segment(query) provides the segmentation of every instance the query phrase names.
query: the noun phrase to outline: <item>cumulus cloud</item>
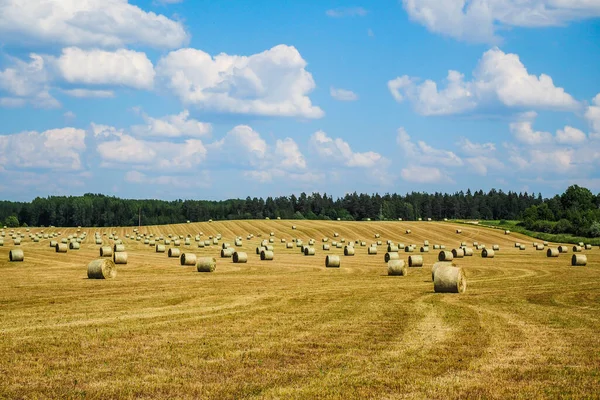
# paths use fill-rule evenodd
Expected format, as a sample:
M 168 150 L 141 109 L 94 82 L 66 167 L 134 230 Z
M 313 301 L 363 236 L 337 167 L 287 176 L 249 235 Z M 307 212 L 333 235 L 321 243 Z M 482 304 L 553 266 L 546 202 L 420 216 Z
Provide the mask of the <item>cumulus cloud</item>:
M 177 48 L 188 42 L 189 37 L 181 23 L 152 12 L 147 12 L 125 0 L 92 0 L 80 1 L 46 0 L 42 2 L 35 0 L 3 0 L 0 4 L 0 34 L 6 42 L 60 44 L 66 46 L 95 47 L 107 47 L 116 48 L 131 44 L 139 44 L 159 48 Z
M 210 134 L 212 129 L 211 124 L 202 122 L 189 117 L 189 111 L 184 109 L 181 113 L 174 115 L 170 115 L 160 118 L 153 118 L 144 113 L 140 113 L 145 122 L 145 125 L 136 125 L 131 127 L 131 131 L 135 134 L 141 136 L 176 137 L 202 137 Z
M 358 95 L 356 95 L 353 91 L 344 89 L 339 89 L 332 87 L 330 89 L 330 95 L 335 99 L 341 101 L 353 101 L 358 100 Z
M 403 6 L 411 19 L 425 26 L 429 31 L 449 36 L 459 40 L 482 43 L 493 43 L 498 42 L 499 38 L 496 34 L 497 30 L 512 26 L 533 28 L 538 27 L 563 26 L 570 22 L 600 16 L 600 3 L 594 0 L 455 0 L 449 1 L 427 0 L 403 0 Z
M 85 130 L 68 127 L 66 128 L 48 130 L 43 132 L 29 131 L 8 135 L 0 135 L 0 166 L 5 169 L 20 168 L 42 168 L 58 170 L 81 170 L 81 154 L 85 149 Z
M 557 130 L 555 137 L 550 132 L 538 131 L 533 128 L 533 124 L 538 114 L 531 111 L 519 115 L 517 121 L 510 123 L 510 130 L 519 142 L 529 145 L 539 145 L 556 143 L 565 144 L 582 144 L 588 139 L 586 134 L 580 130 L 570 126 L 566 126 L 562 129 Z
M 114 92 L 111 90 L 96 90 L 88 89 L 79 88 L 75 89 L 62 90 L 62 92 L 72 97 L 81 98 L 111 98 L 115 96 Z
M 448 167 L 464 165 L 462 159 L 455 154 L 454 152 L 446 150 L 436 149 L 422 141 L 413 142 L 410 136 L 402 126 L 398 131 L 396 140 L 405 157 L 413 162 L 425 165 L 442 165 Z
M 594 138 L 600 138 L 600 93 L 592 100 L 592 104 L 587 107 L 585 113 L 585 117 L 589 123 L 592 129 L 592 133 Z
M 325 114 L 319 107 L 313 106 L 308 94 L 316 87 L 312 76 L 305 68 L 307 64 L 294 46 L 279 45 L 260 53 L 249 56 L 230 55 L 222 53 L 213 57 L 201 50 L 186 48 L 171 52 L 159 60 L 156 69 L 157 74 L 165 85 L 187 106 L 218 112 L 272 116 L 319 118 Z
M 338 7 L 340 8 L 330 9 L 326 11 L 326 15 L 330 17 L 336 18 L 351 17 L 359 16 L 360 17 L 366 16 L 369 12 L 367 10 L 361 7 Z
M 152 89 L 155 72 L 152 64 L 145 53 L 123 49 L 113 51 L 95 50 L 86 50 L 74 47 L 64 48 L 61 56 L 54 61 L 59 73 L 67 82 L 75 84 L 127 86 L 138 89 Z
M 290 138 L 286 138 L 283 140 L 277 140 L 275 146 L 275 161 L 274 165 L 288 170 L 297 169 L 306 169 L 306 161 L 298 146 L 294 140 Z
M 495 155 L 497 149 L 495 143 L 474 143 L 463 137 L 457 144 L 463 156 L 464 163 L 469 166 L 470 170 L 482 176 L 487 176 L 489 169 L 494 169 L 499 170 L 504 168 L 504 165 Z
M 542 73 L 539 77 L 529 73 L 516 54 L 505 53 L 496 47 L 484 53 L 473 73 L 473 79 L 467 82 L 460 72 L 449 70 L 446 85 L 443 89 L 438 89 L 438 84 L 430 79 L 420 84 L 418 79 L 404 75 L 388 82 L 388 89 L 397 102 L 409 99 L 417 112 L 423 115 L 444 115 L 466 113 L 485 106 L 500 105 L 511 108 L 532 108 L 573 111 L 579 107 L 579 103 L 561 87 L 557 87 L 550 76 Z
M 39 55 L 33 53 L 29 55 L 31 62 L 27 62 L 14 58 L 10 58 L 13 65 L 0 72 L 0 92 L 6 92 L 10 95 L 4 98 L 3 105 L 12 107 L 21 106 L 29 103 L 37 107 L 46 108 L 53 108 L 60 107 L 60 103 L 49 93 L 50 88 L 48 82 L 50 78 L 44 59 Z
M 324 160 L 337 163 L 347 167 L 372 168 L 378 167 L 380 163 L 388 163 L 386 159 L 378 153 L 370 151 L 361 153 L 352 151 L 351 147 L 347 142 L 340 138 L 330 138 L 324 131 L 317 131 L 310 137 L 310 145 L 313 151 L 317 154 Z

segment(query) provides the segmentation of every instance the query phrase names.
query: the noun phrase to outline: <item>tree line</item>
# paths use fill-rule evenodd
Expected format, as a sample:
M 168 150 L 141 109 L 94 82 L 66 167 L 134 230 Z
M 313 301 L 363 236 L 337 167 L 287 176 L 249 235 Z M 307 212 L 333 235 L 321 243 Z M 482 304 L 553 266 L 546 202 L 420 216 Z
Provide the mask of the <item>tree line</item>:
M 588 189 L 572 186 L 563 194 L 546 200 L 539 194 L 509 192 L 493 189 L 486 193 L 482 191 L 460 191 L 452 194 L 415 192 L 404 194 L 363 194 L 353 193 L 334 199 L 331 195 L 316 193 L 276 197 L 236 199 L 217 201 L 195 200 L 134 200 L 89 193 L 82 196 L 51 196 L 44 198 L 39 197 L 30 202 L 0 201 L 0 220 L 11 226 L 135 226 L 141 221 L 142 225 L 181 223 L 189 221 L 279 218 L 285 219 L 398 220 L 413 220 L 430 218 L 434 220 L 449 219 L 520 220 L 530 228 L 541 221 L 547 221 L 547 225 L 537 226 L 546 230 L 566 227 L 573 234 L 583 226 L 589 231 L 593 223 L 599 221 L 600 194 L 595 196 Z M 566 220 L 571 223 L 570 227 L 562 221 Z

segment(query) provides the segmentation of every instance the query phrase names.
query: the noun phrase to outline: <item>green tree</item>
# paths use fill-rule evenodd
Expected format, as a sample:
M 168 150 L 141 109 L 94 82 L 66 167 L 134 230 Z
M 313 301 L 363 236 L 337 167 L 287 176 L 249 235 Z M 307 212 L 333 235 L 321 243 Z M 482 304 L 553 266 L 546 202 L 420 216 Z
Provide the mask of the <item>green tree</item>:
M 14 215 L 10 215 L 12 216 L 7 217 L 4 224 L 5 225 L 8 227 L 13 228 L 19 227 L 19 222 L 18 218 Z

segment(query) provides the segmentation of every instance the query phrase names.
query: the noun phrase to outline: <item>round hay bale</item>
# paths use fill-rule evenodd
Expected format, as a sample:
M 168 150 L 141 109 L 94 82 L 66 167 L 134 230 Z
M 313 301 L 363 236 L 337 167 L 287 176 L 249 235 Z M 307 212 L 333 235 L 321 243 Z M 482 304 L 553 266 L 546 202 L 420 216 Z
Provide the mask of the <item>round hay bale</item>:
M 378 233 L 373 236 L 376 238 L 380 238 L 380 233 L 379 235 Z
M 456 248 L 458 249 L 453 249 L 452 252 L 453 258 L 463 258 L 465 254 L 464 253 L 464 249 L 462 248 Z
M 452 252 L 448 251 L 440 251 L 438 255 L 438 260 L 441 261 L 452 261 L 454 257 Z
M 181 243 L 179 239 L 175 240 L 174 239 L 173 244 L 174 246 L 178 247 L 182 244 Z M 219 243 L 215 241 L 214 244 L 218 244 Z
M 399 247 L 395 245 L 391 244 L 389 244 L 387 250 L 389 252 L 399 252 Z
M 521 244 L 519 242 L 515 242 L 514 247 L 516 248 L 520 248 Z
M 572 247 L 572 250 L 574 253 L 578 252 L 582 252 L 583 248 L 581 247 L 582 246 L 576 245 Z
M 382 241 L 380 240 L 379 239 L 376 243 L 378 244 L 376 245 L 382 245 Z
M 112 257 L 113 253 L 112 247 L 108 246 L 104 246 L 99 249 L 100 257 Z
M 339 233 L 336 232 L 335 231 L 333 236 L 335 237 L 339 237 Z
M 201 242 L 198 242 L 198 248 L 204 248 L 205 246 L 204 242 L 203 241 L 199 241 Z
M 409 229 L 408 229 L 404 232 L 407 234 L 411 234 L 411 230 Z
M 548 248 L 546 253 L 547 255 L 547 257 L 559 257 L 559 254 L 560 252 L 558 248 Z
M 350 246 L 345 246 L 344 249 L 344 256 L 353 256 L 355 255 L 355 251 L 354 247 Z
M 4 242 L 1 238 L 0 241 L 0 247 L 4 246 Z
M 584 245 L 584 243 L 582 242 L 578 242 L 578 246 L 581 247 L 585 246 Z
M 464 249 L 463 247 L 464 257 L 469 256 L 469 257 L 474 255 L 474 250 L 471 248 L 465 247 Z
M 440 249 L 440 245 L 436 244 L 434 244 L 433 247 L 434 250 L 438 250 Z
M 111 279 L 116 277 L 117 273 L 117 268 L 114 262 L 110 259 L 105 258 L 101 258 L 90 262 L 87 267 L 87 273 L 88 279 Z
M 411 255 L 410 257 L 409 255 L 408 261 L 409 267 L 422 267 L 423 265 L 423 257 L 419 255 Z
M 322 237 L 322 242 L 328 242 L 329 238 L 325 237 L 323 239 Z
M 463 270 L 459 267 L 449 266 L 440 266 L 435 270 L 434 277 L 434 291 L 438 293 L 463 293 L 466 291 L 467 283 Z
M 420 252 L 422 253 L 429 252 L 429 247 L 425 246 L 423 246 L 420 248 Z
M 275 252 L 266 250 L 261 252 L 260 257 L 262 261 L 266 261 L 265 260 L 269 261 L 274 259 L 274 253 Z
M 422 246 L 429 247 L 430 244 L 428 240 L 425 240 L 423 244 L 424 245 Z
M 481 254 L 482 258 L 494 258 L 495 254 L 494 250 L 484 248 Z
M 9 252 L 9 261 L 12 262 L 20 262 L 24 261 L 24 253 L 22 249 L 11 249 Z
M 157 253 L 164 253 L 166 250 L 166 246 L 161 244 L 157 245 L 156 244 L 155 251 Z
M 286 242 L 286 248 L 291 249 L 295 246 L 293 244 L 292 242 L 288 242 L 287 244 Z
M 404 248 L 405 252 L 414 252 L 414 248 L 411 246 L 407 246 Z
M 181 253 L 180 249 L 173 248 L 169 248 L 169 249 L 167 254 L 169 258 L 176 258 L 180 257 Z
M 587 256 L 582 254 L 574 254 L 571 259 L 571 265 L 574 266 L 585 266 L 587 263 Z
M 184 241 L 184 245 L 189 246 L 191 243 L 190 238 L 185 238 Z
M 460 229 L 456 229 L 456 234 L 461 234 L 462 232 L 462 230 Z
M 511 233 L 510 230 L 505 230 L 504 234 L 507 235 L 509 235 Z
M 345 237 L 344 239 L 343 237 L 340 241 L 341 243 L 345 243 L 346 241 Z
M 297 228 L 296 224 L 295 226 L 294 224 L 292 227 L 293 230 L 296 230 Z
M 51 248 L 55 248 L 58 244 L 58 242 L 54 240 L 51 240 L 49 243 L 49 244 Z
M 405 260 L 391 260 L 387 263 L 388 267 L 388 276 L 406 276 L 408 272 L 408 270 L 404 261 Z
M 213 257 L 201 257 L 197 260 L 197 264 L 196 267 L 198 272 L 214 272 L 216 268 L 216 263 L 217 265 L 216 259 Z
M 113 247 L 114 252 L 124 252 L 125 250 L 125 245 L 121 244 L 115 244 Z
M 115 264 L 127 264 L 128 256 L 129 255 L 125 252 L 118 252 L 113 254 L 113 260 Z
M 221 253 L 220 254 L 221 258 L 230 258 L 232 257 L 234 252 L 233 249 L 229 248 L 225 249 L 221 249 Z
M 535 247 L 536 249 L 536 250 L 540 251 L 545 249 L 544 245 L 540 243 Z
M 21 239 L 17 238 L 16 238 L 13 240 L 13 244 L 16 246 L 21 245 Z
M 285 238 L 281 238 L 283 239 L 280 239 L 281 244 L 282 243 L 286 243 L 287 242 Z
M 248 258 L 247 253 L 243 252 L 234 252 L 233 257 L 233 262 L 236 263 L 247 263 Z
M 586 249 L 584 250 L 590 250 L 592 249 L 592 245 L 590 244 L 585 244 L 584 248 Z
M 497 245 L 493 245 L 492 248 L 492 250 L 497 251 L 501 250 L 500 249 L 499 245 L 495 244 Z
M 376 255 L 377 253 L 377 247 L 372 246 L 368 248 L 368 254 L 371 255 Z
M 101 239 L 96 239 L 95 242 L 96 245 L 102 245 L 103 243 Z
M 340 249 L 344 247 L 342 243 L 337 243 L 336 248 L 339 248 Z
M 150 240 L 148 244 L 149 244 L 150 247 L 154 247 L 156 245 L 156 241 L 154 240 Z
M 325 267 L 328 268 L 339 268 L 340 266 L 340 257 L 337 255 L 327 255 L 325 261 Z
M 80 248 L 80 244 L 76 242 L 71 242 L 69 245 L 69 249 L 72 250 L 79 250 Z
M 315 254 L 315 248 L 313 247 L 307 247 L 306 249 L 305 247 L 304 254 L 306 256 L 314 256 Z
M 228 243 L 224 243 L 226 242 L 222 243 L 222 249 L 226 249 L 231 247 L 232 246 Z
M 362 247 L 366 246 L 366 242 L 362 241 L 360 243 L 361 248 Z
M 262 246 L 258 246 L 256 249 L 256 254 L 259 255 L 261 254 L 261 252 L 266 250 L 266 247 Z
M 180 257 L 180 265 L 185 266 L 195 266 L 197 261 L 197 258 L 195 254 L 191 253 L 182 253 Z
M 526 250 L 526 248 L 525 244 L 521 244 L 519 248 L 521 250 Z
M 384 260 L 387 264 L 390 260 L 396 260 L 400 259 L 399 253 L 393 252 L 387 252 L 384 256 Z

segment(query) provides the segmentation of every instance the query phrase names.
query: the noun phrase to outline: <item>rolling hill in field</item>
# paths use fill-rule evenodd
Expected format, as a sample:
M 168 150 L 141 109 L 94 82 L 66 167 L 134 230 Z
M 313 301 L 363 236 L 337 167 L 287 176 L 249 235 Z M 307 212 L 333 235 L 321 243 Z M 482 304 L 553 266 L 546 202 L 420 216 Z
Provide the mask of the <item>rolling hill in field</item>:
M 5 381 L 0 387 L 0 397 L 13 398 L 159 398 L 484 398 L 598 397 L 598 367 L 600 363 L 600 249 L 583 250 L 589 262 L 583 268 L 570 266 L 571 251 L 554 259 L 531 246 L 535 239 L 478 226 L 438 222 L 351 222 L 288 220 L 247 220 L 140 227 L 139 234 L 192 236 L 189 247 L 181 243 L 181 252 L 218 258 L 214 273 L 200 273 L 133 237 L 133 228 L 48 228 L 14 229 L 24 235 L 21 246 L 13 246 L 10 229 L 5 229 L 4 246 L 0 247 L 0 369 Z M 469 286 L 464 294 L 434 293 L 430 268 L 437 259 L 434 243 L 453 250 L 462 242 L 501 246 L 493 259 L 484 259 L 477 250 L 473 256 L 454 260 L 465 272 Z M 86 265 L 100 254 L 93 235 L 99 231 L 104 245 L 115 243 L 108 236 L 116 234 L 126 247 L 128 264 L 119 266 L 115 280 L 87 280 Z M 412 254 L 424 257 L 423 268 L 410 268 L 407 276 L 389 277 L 384 259 L 386 241 L 418 246 L 414 253 L 399 252 L 402 260 Z M 60 232 L 59 238 L 87 233 L 79 249 L 57 254 L 45 238 L 34 244 L 28 234 Z M 232 243 L 240 235 L 243 243 L 237 250 L 249 253 L 247 264 L 234 264 L 230 258 L 219 258 L 222 242 Z M 367 246 L 356 245 L 356 256 L 343 257 L 343 249 L 321 250 L 324 236 L 331 241 L 365 241 Z M 300 239 L 305 243 L 315 238 L 316 256 L 304 256 L 296 246 L 288 250 L 282 240 Z M 261 261 L 254 249 L 273 232 L 274 261 Z M 326 254 L 341 255 L 341 267 L 334 270 L 323 265 Z M 199 248 L 195 237 L 201 233 L 202 240 L 221 234 L 220 244 Z M 8 262 L 8 251 L 20 247 L 26 256 L 23 262 Z M 367 255 L 367 247 L 381 239 L 377 255 Z M 425 239 L 431 244 L 428 253 L 418 252 Z M 514 247 L 515 241 L 527 245 L 524 251 Z

